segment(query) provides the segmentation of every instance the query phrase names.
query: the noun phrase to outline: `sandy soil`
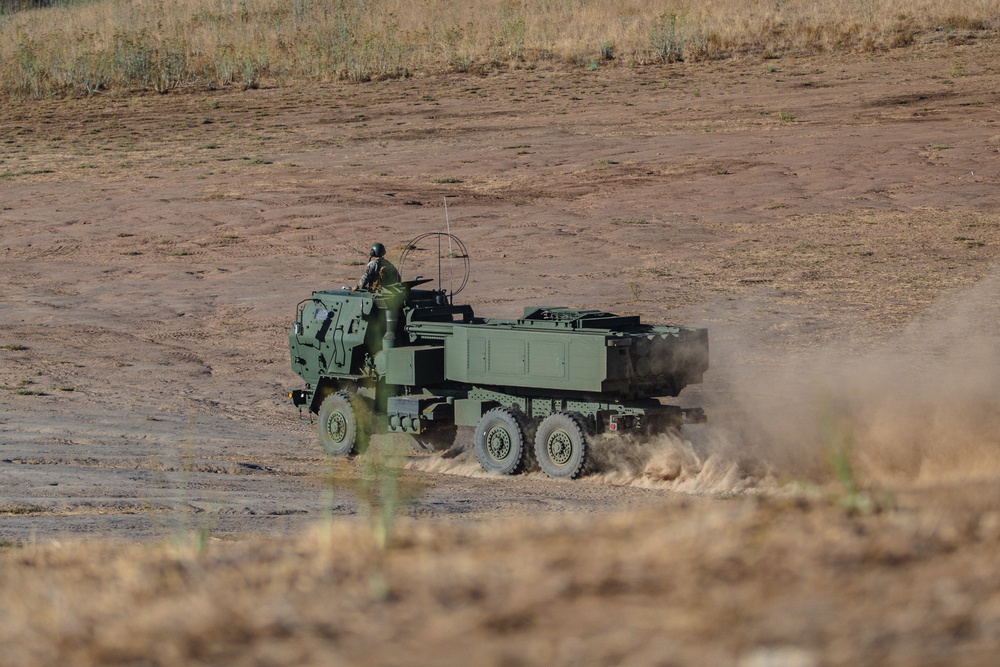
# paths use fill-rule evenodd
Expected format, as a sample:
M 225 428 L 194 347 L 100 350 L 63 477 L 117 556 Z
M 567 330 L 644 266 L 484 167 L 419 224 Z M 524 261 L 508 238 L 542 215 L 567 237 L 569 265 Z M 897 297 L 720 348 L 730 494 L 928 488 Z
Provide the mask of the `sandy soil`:
M 413 500 L 401 511 L 417 524 L 474 531 L 488 519 L 554 514 L 585 531 L 584 514 L 661 510 L 721 532 L 725 554 L 752 538 L 757 495 L 824 497 L 836 467 L 829 452 L 845 451 L 866 502 L 888 492 L 918 518 L 937 507 L 965 508 L 953 495 L 975 480 L 995 481 L 1000 473 L 997 260 L 1000 249 L 1000 42 L 939 37 L 882 55 L 844 55 L 579 72 L 532 70 L 493 75 L 432 77 L 364 84 L 44 101 L 2 106 L 0 119 L 0 540 L 16 546 L 76 535 L 159 540 L 198 529 L 223 537 L 294 534 L 324 517 L 357 516 L 358 461 L 328 461 L 283 392 L 299 385 L 288 364 L 286 338 L 296 303 L 314 290 L 356 281 L 359 251 L 380 239 L 395 258 L 408 238 L 449 225 L 473 255 L 471 281 L 459 297 L 483 315 L 515 316 L 532 303 L 584 306 L 710 328 L 714 356 L 707 382 L 680 399 L 707 408 L 711 423 L 641 448 L 608 444 L 600 471 L 574 483 L 554 482 L 537 473 L 508 479 L 482 475 L 469 457 L 412 456 L 401 482 Z M 859 653 L 753 653 L 754 634 L 701 655 L 753 665 L 847 662 Z M 968 539 L 976 568 L 992 562 L 996 499 L 987 494 Z M 765 505 L 765 518 L 788 510 L 801 541 L 813 538 L 813 518 L 843 515 L 823 503 L 818 515 L 794 505 Z M 793 562 L 803 598 L 841 579 L 812 580 L 808 554 Z M 965 532 L 930 553 L 927 568 L 965 568 L 955 560 L 933 560 L 962 547 Z M 872 580 L 900 585 L 885 556 Z M 901 527 L 902 550 L 923 548 L 920 534 Z M 513 615 L 502 632 L 535 627 Z M 945 654 L 963 641 L 960 632 L 938 648 Z M 727 581 L 721 576 L 703 582 L 721 594 Z M 628 579 L 622 590 L 636 592 L 646 584 Z M 698 655 L 693 639 L 677 659 Z M 725 516 L 743 516 L 727 534 Z M 627 529 L 620 545 L 640 538 Z M 843 567 L 866 567 L 860 556 Z M 826 634 L 810 641 L 830 648 Z

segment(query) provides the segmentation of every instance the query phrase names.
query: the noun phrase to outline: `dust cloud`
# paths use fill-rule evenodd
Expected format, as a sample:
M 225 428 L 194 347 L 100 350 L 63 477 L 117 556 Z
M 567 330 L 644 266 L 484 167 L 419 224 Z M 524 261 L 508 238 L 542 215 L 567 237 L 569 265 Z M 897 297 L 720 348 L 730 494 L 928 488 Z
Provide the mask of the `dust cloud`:
M 772 338 L 762 342 L 758 318 L 754 326 L 733 324 L 712 328 L 712 368 L 698 397 L 708 412 L 709 423 L 646 439 L 607 435 L 594 437 L 584 478 L 589 482 L 663 489 L 692 494 L 726 494 L 776 490 L 787 484 L 825 484 L 834 480 L 834 456 L 845 456 L 858 483 L 872 485 L 921 485 L 1000 476 L 1000 274 L 964 292 L 943 300 L 894 335 L 875 344 L 860 345 L 847 331 L 841 343 L 818 349 L 786 350 Z M 433 472 L 486 477 L 472 451 L 470 432 L 447 454 L 409 460 L 407 467 Z
M 770 485 L 765 473 L 757 475 L 738 463 L 737 458 L 725 453 L 730 448 L 720 443 L 696 447 L 694 443 L 677 433 L 668 433 L 649 438 L 631 436 L 599 435 L 592 439 L 587 463 L 582 478 L 589 482 L 613 485 L 663 489 L 692 494 L 723 494 L 738 493 Z M 482 470 L 474 453 L 470 437 L 460 440 L 448 453 L 410 457 L 404 467 L 421 471 L 477 477 L 496 476 Z M 545 477 L 530 455 L 526 469 L 527 474 Z
M 473 450 L 471 431 L 469 435 L 465 438 L 461 432 L 454 446 L 446 452 L 429 455 L 410 457 L 403 466 L 407 469 L 420 470 L 426 472 L 460 475 L 471 477 L 494 477 L 494 474 L 486 472 L 480 465 Z
M 716 441 L 739 444 L 733 451 L 742 464 L 764 469 L 767 476 L 780 480 L 828 481 L 832 476 L 832 458 L 837 450 L 845 453 L 859 482 L 869 484 L 927 484 L 1000 475 L 1000 276 L 996 274 L 971 289 L 941 300 L 898 333 L 874 345 L 862 346 L 849 340 L 827 348 L 779 354 L 771 350 L 746 363 L 747 353 L 739 348 L 739 341 L 753 341 L 751 337 L 728 334 L 726 344 L 712 348 L 716 388 L 709 408 Z
M 665 433 L 650 438 L 631 436 L 602 435 L 593 439 L 587 479 L 602 483 L 662 489 L 691 494 L 733 494 L 774 485 L 766 472 L 754 471 L 741 464 L 728 443 L 710 440 L 714 434 L 707 432 L 699 445 L 677 433 Z

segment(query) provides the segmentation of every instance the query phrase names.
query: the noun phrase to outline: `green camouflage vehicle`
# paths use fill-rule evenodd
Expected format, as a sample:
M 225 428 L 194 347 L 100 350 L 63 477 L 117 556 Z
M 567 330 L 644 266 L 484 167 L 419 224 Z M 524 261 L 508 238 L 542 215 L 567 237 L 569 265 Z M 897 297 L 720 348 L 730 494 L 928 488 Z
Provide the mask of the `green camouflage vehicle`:
M 600 311 L 538 306 L 528 307 L 519 319 L 487 319 L 476 317 L 471 306 L 454 304 L 452 291 L 419 288 L 430 281 L 417 278 L 372 292 L 341 289 L 318 291 L 298 304 L 289 342 L 292 369 L 305 381 L 305 388 L 289 392 L 293 404 L 318 416 L 318 437 L 328 455 L 349 456 L 373 433 L 401 433 L 410 435 L 419 448 L 445 447 L 454 440 L 457 426 L 475 427 L 474 447 L 483 469 L 507 475 L 521 472 L 533 457 L 543 471 L 554 478 L 574 478 L 584 470 L 593 436 L 603 432 L 655 434 L 705 420 L 704 410 L 663 404 L 658 397 L 676 397 L 687 385 L 701 382 L 708 365 L 708 330 L 643 324 L 638 316 L 620 316 Z M 456 237 L 450 237 L 464 259 L 468 279 L 467 253 Z M 419 240 L 438 233 L 418 237 L 406 247 L 414 248 Z

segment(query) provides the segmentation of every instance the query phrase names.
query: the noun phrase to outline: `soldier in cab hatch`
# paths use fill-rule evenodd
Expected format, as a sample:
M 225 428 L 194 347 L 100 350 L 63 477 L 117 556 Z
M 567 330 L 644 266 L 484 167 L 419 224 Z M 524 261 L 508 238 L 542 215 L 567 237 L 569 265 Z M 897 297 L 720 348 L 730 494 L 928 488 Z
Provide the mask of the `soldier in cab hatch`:
M 395 266 L 385 257 L 386 250 L 384 244 L 376 242 L 371 246 L 369 260 L 365 271 L 358 282 L 356 289 L 374 291 L 382 287 L 400 283 L 399 273 Z

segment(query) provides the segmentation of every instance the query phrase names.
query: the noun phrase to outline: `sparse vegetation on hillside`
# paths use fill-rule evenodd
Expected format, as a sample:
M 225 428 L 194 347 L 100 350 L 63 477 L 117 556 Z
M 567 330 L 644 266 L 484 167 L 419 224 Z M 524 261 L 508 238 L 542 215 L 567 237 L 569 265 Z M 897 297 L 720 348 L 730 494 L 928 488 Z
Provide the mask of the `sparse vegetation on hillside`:
M 24 2 L 17 0 L 0 4 L 0 88 L 7 96 L 38 97 L 56 94 L 91 94 L 105 89 L 165 91 L 186 85 L 258 87 L 261 83 L 339 79 L 355 81 L 407 76 L 416 72 L 483 71 L 498 67 L 531 67 L 545 64 L 596 69 L 597 62 L 624 66 L 748 55 L 770 59 L 791 52 L 851 49 L 869 51 L 908 45 L 922 32 L 994 30 L 1000 25 L 1000 8 L 995 0 L 821 0 L 814 2 L 724 0 L 709 4 L 680 0 L 668 6 L 648 0 L 566 0 L 555 4 L 521 0 L 481 0 L 469 4 L 432 0 L 417 4 L 395 1 L 242 0 L 111 0 Z

